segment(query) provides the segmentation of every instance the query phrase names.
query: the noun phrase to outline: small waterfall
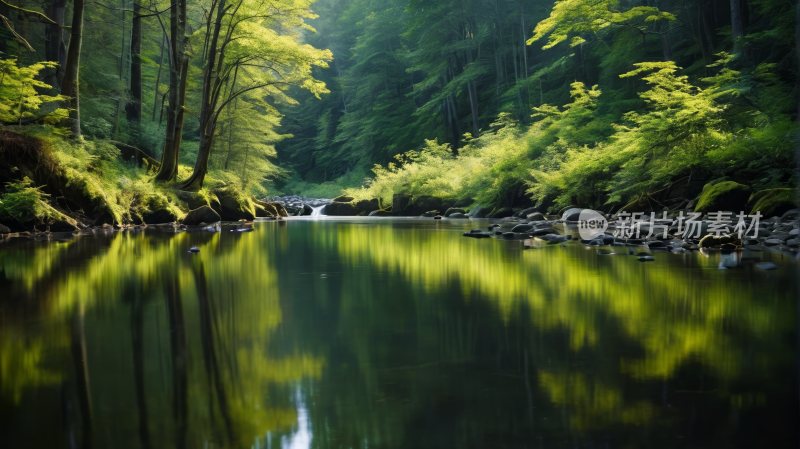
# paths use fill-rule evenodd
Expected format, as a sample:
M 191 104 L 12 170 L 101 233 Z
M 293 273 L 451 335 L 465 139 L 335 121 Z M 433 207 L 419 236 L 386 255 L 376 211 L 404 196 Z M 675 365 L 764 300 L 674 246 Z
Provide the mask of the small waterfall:
M 312 210 L 311 217 L 322 216 L 322 211 L 325 207 L 327 205 L 323 205 L 316 207 L 312 207 Z

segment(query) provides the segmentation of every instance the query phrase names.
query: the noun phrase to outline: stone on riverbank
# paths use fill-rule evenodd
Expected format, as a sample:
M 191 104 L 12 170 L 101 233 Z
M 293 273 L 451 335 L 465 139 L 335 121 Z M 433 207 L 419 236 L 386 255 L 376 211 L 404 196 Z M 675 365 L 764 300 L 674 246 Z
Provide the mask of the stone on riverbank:
M 758 210 L 764 218 L 768 218 L 776 216 L 780 216 L 789 211 L 797 208 L 798 205 L 796 201 L 797 190 L 792 188 L 784 189 L 772 189 L 764 190 L 754 193 L 748 200 L 747 205 L 750 215 L 755 214 Z
M 209 224 L 221 221 L 221 217 L 210 207 L 206 205 L 191 211 L 186 216 L 182 221 L 183 224 L 195 226 L 201 223 L 207 223 Z
M 721 211 L 734 211 L 738 212 L 744 210 L 751 193 L 751 187 L 731 181 L 726 181 L 715 184 L 706 184 L 694 210 L 696 212 L 707 213 Z

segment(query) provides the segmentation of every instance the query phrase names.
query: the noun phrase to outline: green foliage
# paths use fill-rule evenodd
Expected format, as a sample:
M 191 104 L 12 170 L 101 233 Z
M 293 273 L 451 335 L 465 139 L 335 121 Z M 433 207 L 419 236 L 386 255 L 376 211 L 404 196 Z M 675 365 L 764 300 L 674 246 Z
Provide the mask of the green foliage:
M 0 195 L 0 219 L 7 220 L 12 220 L 21 224 L 33 222 L 45 223 L 59 218 L 62 216 L 44 201 L 48 195 L 42 192 L 39 187 L 34 187 L 32 181 L 26 177 L 18 183 L 7 183 L 5 189 L 5 193 Z
M 19 123 L 25 120 L 32 119 L 39 117 L 40 108 L 49 103 L 61 101 L 65 98 L 59 95 L 52 96 L 40 94 L 41 91 L 52 87 L 36 78 L 42 70 L 54 68 L 58 64 L 51 62 L 41 62 L 22 68 L 18 67 L 16 59 L 0 60 L 0 121 L 14 123 Z M 43 115 L 42 119 L 50 123 L 55 123 L 66 115 L 66 109 L 49 108 L 49 112 Z

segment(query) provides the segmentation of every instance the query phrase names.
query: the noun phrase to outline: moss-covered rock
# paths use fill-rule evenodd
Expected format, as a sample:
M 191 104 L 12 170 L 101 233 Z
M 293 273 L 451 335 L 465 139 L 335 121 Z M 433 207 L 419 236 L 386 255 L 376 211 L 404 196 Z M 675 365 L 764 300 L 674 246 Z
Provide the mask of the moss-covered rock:
M 732 211 L 737 212 L 745 210 L 748 199 L 751 193 L 751 187 L 731 181 L 726 181 L 715 184 L 706 184 L 699 198 L 695 208 L 695 212 L 707 213 L 721 211 Z
M 798 207 L 797 198 L 797 190 L 793 188 L 784 188 L 782 189 L 772 189 L 764 190 L 754 193 L 748 201 L 747 205 L 750 214 L 754 214 L 758 210 L 763 217 L 767 218 L 775 216 L 780 216 L 789 210 L 794 209 Z
M 205 205 L 189 212 L 184 218 L 182 222 L 187 225 L 198 225 L 202 223 L 212 224 L 221 221 L 221 217 L 210 207 Z
M 342 203 L 347 203 L 351 202 L 355 199 L 354 198 L 349 196 L 343 195 L 337 197 L 332 200 L 333 202 Z

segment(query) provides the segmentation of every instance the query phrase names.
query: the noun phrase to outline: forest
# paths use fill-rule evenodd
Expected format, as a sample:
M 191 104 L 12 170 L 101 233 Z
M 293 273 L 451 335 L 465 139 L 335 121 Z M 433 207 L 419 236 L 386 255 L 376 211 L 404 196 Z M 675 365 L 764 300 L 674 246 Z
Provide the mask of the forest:
M 683 181 L 681 197 L 693 198 L 706 186 L 727 181 L 744 184 L 754 192 L 794 188 L 797 105 L 796 4 L 776 0 L 636 1 L 594 0 L 535 1 L 477 0 L 219 0 L 133 1 L 0 0 L 0 112 L 2 149 L 0 222 L 27 225 L 33 222 L 75 224 L 97 217 L 110 223 L 169 222 L 206 203 L 230 219 L 283 213 L 258 199 L 283 193 L 328 198 L 344 194 L 358 200 L 378 199 L 380 207 L 390 206 L 393 195 L 431 196 L 494 208 L 536 205 L 553 213 L 571 205 L 612 211 L 658 197 L 658 193 Z

